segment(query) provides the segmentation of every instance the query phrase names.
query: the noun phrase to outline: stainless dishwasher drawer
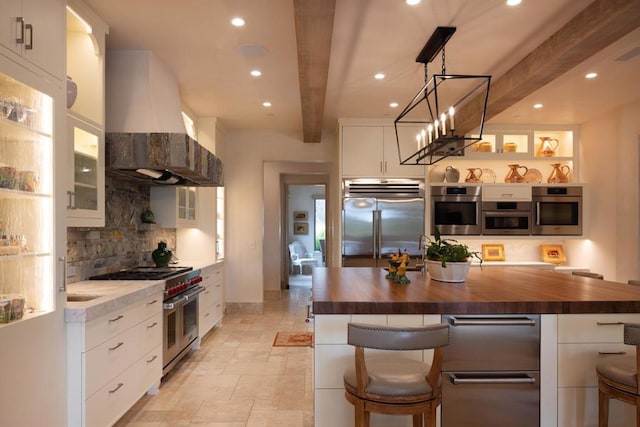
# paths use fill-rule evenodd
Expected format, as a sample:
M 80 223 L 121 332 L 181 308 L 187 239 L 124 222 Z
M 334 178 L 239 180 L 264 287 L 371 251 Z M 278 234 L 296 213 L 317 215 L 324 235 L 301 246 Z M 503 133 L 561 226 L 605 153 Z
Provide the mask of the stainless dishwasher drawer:
M 539 378 L 539 372 L 445 372 L 443 376 L 442 399 L 442 427 L 539 427 L 540 419 L 540 410 L 539 401 L 540 395 Z
M 443 371 L 539 371 L 540 345 L 540 315 L 500 315 L 496 316 L 482 315 L 442 315 L 442 321 L 450 324 L 450 344 L 444 348 Z

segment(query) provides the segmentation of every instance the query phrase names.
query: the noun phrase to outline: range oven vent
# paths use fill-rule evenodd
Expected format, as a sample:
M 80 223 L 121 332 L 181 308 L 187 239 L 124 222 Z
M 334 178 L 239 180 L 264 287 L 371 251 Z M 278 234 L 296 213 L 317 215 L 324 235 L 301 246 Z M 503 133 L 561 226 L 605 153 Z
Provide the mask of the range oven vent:
M 353 180 L 344 180 L 343 185 L 343 197 L 376 197 L 399 198 L 424 198 L 424 180 L 401 179 L 377 180 L 355 179 Z

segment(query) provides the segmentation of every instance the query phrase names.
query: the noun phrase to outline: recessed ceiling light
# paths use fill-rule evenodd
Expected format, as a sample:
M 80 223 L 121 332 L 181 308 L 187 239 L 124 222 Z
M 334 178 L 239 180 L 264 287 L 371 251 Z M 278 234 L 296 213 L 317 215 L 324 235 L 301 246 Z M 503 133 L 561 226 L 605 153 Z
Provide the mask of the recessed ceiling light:
M 267 101 L 266 101 L 262 103 L 263 106 L 268 108 L 269 107 L 273 106 L 272 105 L 271 102 Z
M 258 77 L 262 75 L 262 72 L 259 70 L 255 69 L 251 71 L 250 74 L 255 77 Z
M 245 25 L 245 22 L 243 18 L 239 17 L 233 17 L 231 21 L 232 25 L 237 27 L 241 27 Z
M 543 104 L 541 103 L 537 103 L 533 105 L 533 108 L 538 109 L 539 109 L 543 108 Z
M 594 72 L 590 72 L 585 75 L 585 78 L 589 79 L 593 79 L 593 78 L 597 77 L 598 74 Z
M 381 80 L 385 78 L 385 75 L 382 73 L 378 73 L 374 75 L 374 78 L 378 80 Z
M 412 6 L 419 4 L 422 1 L 420 0 L 406 0 L 406 4 Z
M 506 3 L 509 6 L 516 6 L 520 4 L 522 0 L 507 0 Z
M 388 105 L 392 108 L 396 108 L 398 107 L 398 103 L 397 102 L 393 102 Z

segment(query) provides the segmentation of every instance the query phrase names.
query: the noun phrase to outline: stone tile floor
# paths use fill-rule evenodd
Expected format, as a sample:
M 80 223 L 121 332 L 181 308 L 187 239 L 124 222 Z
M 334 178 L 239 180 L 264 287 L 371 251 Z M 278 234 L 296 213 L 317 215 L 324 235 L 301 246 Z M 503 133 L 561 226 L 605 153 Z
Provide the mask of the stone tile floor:
M 309 347 L 271 347 L 277 331 L 313 331 L 313 323 L 305 323 L 306 308 L 310 295 L 310 289 L 302 286 L 293 286 L 287 291 L 269 293 L 265 298 L 263 314 L 246 314 L 232 313 L 225 316 L 221 327 L 216 327 L 203 338 L 200 349 L 193 352 L 179 363 L 164 379 L 157 394 L 152 396 L 145 395 L 116 423 L 116 427 L 133 426 L 146 427 L 203 426 L 220 427 L 313 427 L 313 349 Z

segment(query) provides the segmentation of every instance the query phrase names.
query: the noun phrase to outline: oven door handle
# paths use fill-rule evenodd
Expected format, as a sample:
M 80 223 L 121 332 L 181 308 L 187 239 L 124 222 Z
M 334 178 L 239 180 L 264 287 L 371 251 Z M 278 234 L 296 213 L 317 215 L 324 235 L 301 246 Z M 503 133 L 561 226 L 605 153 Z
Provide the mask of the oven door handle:
M 471 376 L 467 376 L 463 373 L 451 374 L 448 374 L 451 380 L 454 385 L 471 384 L 535 384 L 536 380 L 531 375 L 525 374 L 509 376 L 500 375 L 492 376 L 490 373 L 485 376 L 479 376 L 475 375 Z
M 180 306 L 186 304 L 190 300 L 191 300 L 200 293 L 206 289 L 201 286 L 195 286 L 194 289 L 184 294 L 179 296 L 176 300 L 170 300 L 163 303 L 163 308 L 166 310 L 172 310 Z

